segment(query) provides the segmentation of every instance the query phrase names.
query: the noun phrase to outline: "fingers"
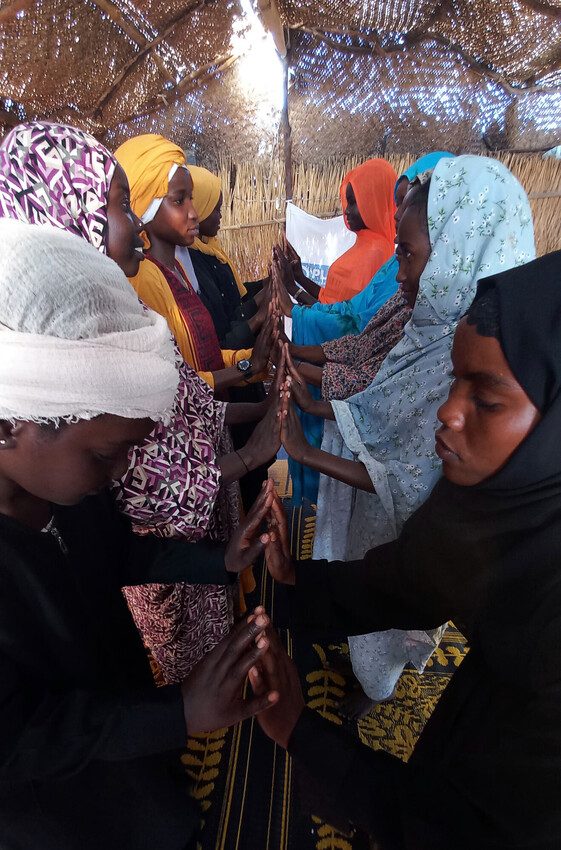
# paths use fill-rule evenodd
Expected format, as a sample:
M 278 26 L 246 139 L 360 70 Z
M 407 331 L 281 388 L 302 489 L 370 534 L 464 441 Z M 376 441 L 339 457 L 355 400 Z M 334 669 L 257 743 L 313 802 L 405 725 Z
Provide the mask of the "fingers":
M 279 701 L 279 692 L 273 691 L 259 696 L 254 696 L 253 698 L 246 700 L 240 713 L 239 720 L 245 720 L 258 714 L 271 707 Z
M 304 382 L 294 364 L 290 353 L 289 346 L 286 342 L 284 347 L 285 351 L 285 357 L 287 369 L 290 375 L 298 384 L 303 385 Z
M 285 512 L 281 502 L 276 493 L 270 511 L 270 516 L 272 516 L 276 525 L 278 538 L 282 548 L 284 556 L 287 558 L 291 558 L 288 530 L 288 525 Z
M 270 489 L 264 488 L 260 492 L 250 510 L 244 522 L 244 536 L 252 536 L 255 531 L 264 519 L 273 501 L 274 494 Z
M 216 676 L 222 679 L 229 675 L 233 675 L 239 662 L 245 670 L 244 676 L 252 665 L 263 653 L 268 646 L 268 640 L 263 636 L 258 643 L 265 642 L 262 646 L 256 644 L 254 639 L 270 625 L 269 617 L 264 613 L 259 613 L 251 622 L 243 621 L 235 626 L 232 632 L 220 642 L 212 654 L 216 651 Z

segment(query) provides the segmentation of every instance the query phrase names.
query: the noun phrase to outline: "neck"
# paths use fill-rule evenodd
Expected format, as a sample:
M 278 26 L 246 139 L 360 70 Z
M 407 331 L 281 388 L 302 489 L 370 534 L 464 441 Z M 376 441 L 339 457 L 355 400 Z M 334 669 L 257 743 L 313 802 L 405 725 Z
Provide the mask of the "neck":
M 148 235 L 150 239 L 151 245 L 149 253 L 162 264 L 168 268 L 173 270 L 175 266 L 175 245 L 154 236 L 148 231 Z
M 13 518 L 37 530 L 41 530 L 49 521 L 52 515 L 52 508 L 50 503 L 31 494 L 23 489 L 10 479 L 0 473 L 0 514 Z

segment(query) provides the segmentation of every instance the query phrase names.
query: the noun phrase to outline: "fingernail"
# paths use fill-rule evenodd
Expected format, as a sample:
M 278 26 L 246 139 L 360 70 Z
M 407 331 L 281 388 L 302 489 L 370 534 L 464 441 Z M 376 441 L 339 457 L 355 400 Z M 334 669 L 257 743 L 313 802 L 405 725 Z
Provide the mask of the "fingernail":
M 260 649 L 262 649 L 266 647 L 268 642 L 267 641 L 263 636 L 257 643 L 257 647 Z
M 262 627 L 268 624 L 268 618 L 262 614 L 259 614 L 256 619 L 256 624 L 258 627 Z

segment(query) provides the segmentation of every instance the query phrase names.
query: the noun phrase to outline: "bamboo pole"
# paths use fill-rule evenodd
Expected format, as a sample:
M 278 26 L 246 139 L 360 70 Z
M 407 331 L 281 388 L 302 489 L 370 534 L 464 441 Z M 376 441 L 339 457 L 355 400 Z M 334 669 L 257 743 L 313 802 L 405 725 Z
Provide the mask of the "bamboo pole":
M 289 80 L 290 52 L 287 51 L 286 56 L 282 58 L 283 68 L 283 102 L 281 118 L 281 123 L 283 138 L 284 159 L 285 181 L 285 196 L 287 200 L 291 200 L 293 195 L 292 149 L 292 138 L 289 111 Z

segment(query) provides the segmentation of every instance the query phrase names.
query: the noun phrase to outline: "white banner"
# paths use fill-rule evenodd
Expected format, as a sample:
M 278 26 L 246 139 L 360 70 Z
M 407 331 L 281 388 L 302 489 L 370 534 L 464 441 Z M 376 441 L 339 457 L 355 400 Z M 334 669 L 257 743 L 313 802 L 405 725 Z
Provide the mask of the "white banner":
M 343 215 L 326 220 L 318 218 L 305 212 L 291 202 L 287 202 L 286 211 L 286 231 L 287 239 L 293 246 L 301 258 L 304 272 L 308 277 L 320 286 L 325 286 L 329 266 L 355 243 L 356 235 L 345 226 Z

